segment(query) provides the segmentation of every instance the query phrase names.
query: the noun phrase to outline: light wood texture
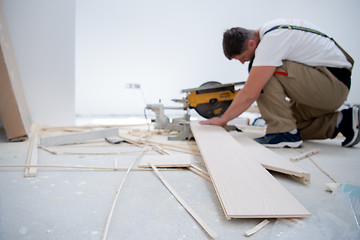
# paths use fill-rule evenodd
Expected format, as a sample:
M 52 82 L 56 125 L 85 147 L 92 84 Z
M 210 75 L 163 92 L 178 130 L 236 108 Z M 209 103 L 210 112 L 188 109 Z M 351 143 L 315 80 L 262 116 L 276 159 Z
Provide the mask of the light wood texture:
M 83 151 L 79 152 L 80 151 L 72 151 L 54 150 L 40 145 L 39 148 L 52 154 L 57 155 L 112 155 L 131 154 L 136 154 L 143 151 L 143 150 L 124 151 L 108 152 L 104 151 L 100 152 L 94 152 L 96 151 L 91 152 L 87 151 L 88 152 Z M 95 148 L 92 146 L 86 146 L 88 147 Z M 71 148 L 67 148 L 65 149 L 69 149 Z
M 295 164 L 291 162 L 287 159 L 277 154 L 273 151 L 256 142 L 256 141 L 247 137 L 245 133 L 237 133 L 234 137 L 238 143 L 239 143 L 243 146 L 245 150 L 254 161 L 256 161 L 266 168 L 266 169 L 282 173 L 294 176 L 300 181 L 305 184 L 310 184 L 310 174 Z
M 119 135 L 119 137 L 125 140 L 125 141 L 138 147 L 144 147 L 142 143 L 138 141 L 136 141 L 132 139 L 126 137 L 122 135 Z
M 168 155 L 170 154 L 163 149 L 161 147 L 150 144 L 149 146 L 155 151 L 163 155 Z
M 278 218 L 301 217 L 309 216 L 310 214 L 271 174 L 251 157 L 245 147 L 240 144 L 228 133 L 222 128 L 217 126 L 203 125 L 193 122 L 191 125 L 192 131 L 204 160 L 227 219 L 236 218 Z
M 320 149 L 316 149 L 318 148 L 314 149 L 299 155 L 295 157 L 290 158 L 290 160 L 294 162 L 308 157 L 320 152 Z
M 49 146 L 54 146 L 80 143 L 91 140 L 110 137 L 117 136 L 119 131 L 119 128 L 104 128 L 106 129 L 93 130 L 81 132 L 65 134 L 56 136 L 53 136 L 41 137 L 40 142 L 41 145 L 46 147 Z
M 19 71 L 12 43 L 6 21 L 5 15 L 2 7 L 2 3 L 0 1 L 0 115 L 8 140 L 13 142 L 26 140 L 31 130 L 31 125 L 32 121 L 26 100 L 22 85 Z
M 31 165 L 37 165 L 38 163 L 38 146 L 39 134 L 38 136 L 39 127 L 35 124 L 33 124 L 31 128 L 31 131 L 29 135 L 30 136 L 29 140 L 29 144 L 27 160 L 27 166 L 25 170 L 24 177 L 36 177 L 37 173 L 37 168 L 35 167 L 28 167 Z
M 142 159 L 138 167 L 142 168 L 151 167 L 151 163 L 157 167 L 190 167 L 192 158 L 190 155 L 147 155 L 142 158 Z
M 191 165 L 187 168 L 191 171 L 201 177 L 202 177 L 207 180 L 211 182 L 211 179 L 208 173 L 204 172 L 203 170 L 199 168 L 194 165 L 191 164 Z
M 0 165 L 0 168 L 55 168 L 74 169 L 94 170 L 108 170 L 125 171 L 129 168 L 124 168 L 116 167 L 118 168 L 112 167 L 107 167 L 87 166 L 82 166 L 56 165 Z M 183 168 L 160 168 L 159 171 L 177 171 L 184 170 Z M 150 168 L 132 168 L 132 171 L 152 171 L 152 169 Z
M 184 145 L 184 141 L 180 142 L 183 144 L 171 144 L 164 142 L 153 141 L 143 137 L 144 136 L 138 137 L 140 136 L 134 136 L 129 133 L 126 135 L 120 132 L 119 137 L 120 137 L 127 141 L 141 145 L 147 145 L 151 144 L 152 145 L 166 147 L 167 149 L 171 149 L 173 151 L 185 152 L 186 153 L 191 153 L 195 155 L 200 155 L 199 151 L 196 147 L 192 146 L 188 146 Z M 186 142 L 187 145 L 190 142 Z
M 243 234 L 248 237 L 254 234 L 260 230 L 264 227 L 269 223 L 270 223 L 270 221 L 266 219 L 265 219 L 254 227 L 248 230 Z
M 162 175 L 158 170 L 155 165 L 151 164 L 151 166 L 155 173 L 166 187 L 173 195 L 177 200 L 189 213 L 199 224 L 209 235 L 210 237 L 215 238 L 216 238 L 217 235 L 214 230 L 210 228 L 202 218 L 190 207 L 187 203 L 174 189 L 165 179 Z
M 161 142 L 151 141 L 148 139 L 141 138 L 137 137 L 138 138 L 134 140 L 132 135 L 132 138 L 128 137 L 130 136 L 125 136 L 124 134 L 119 134 L 120 137 L 130 143 L 140 147 L 149 146 L 155 147 L 153 146 L 155 146 L 161 149 L 160 146 L 165 147 L 173 151 L 183 152 L 186 153 L 190 153 L 194 155 L 200 155 L 198 149 L 187 147 L 182 146 L 174 144 L 163 143 Z M 163 152 L 160 152 L 158 153 L 165 154 L 163 153 L 167 154 L 167 152 L 161 153 Z
M 196 155 L 200 154 L 199 153 L 198 149 L 195 148 L 190 146 L 186 146 L 174 144 L 170 144 L 165 142 L 161 142 L 146 140 L 144 140 L 144 142 L 152 144 L 161 146 L 168 147 L 172 149 L 174 148 L 176 149 L 183 150 L 187 152 L 190 152 Z
M 133 167 L 139 158 L 141 158 L 146 151 L 144 151 L 138 156 L 127 170 L 116 192 L 111 206 L 109 210 L 103 231 L 101 240 L 105 240 L 107 237 L 107 235 L 110 224 L 112 217 L 113 213 L 116 203 L 118 197 L 122 187 L 130 171 Z

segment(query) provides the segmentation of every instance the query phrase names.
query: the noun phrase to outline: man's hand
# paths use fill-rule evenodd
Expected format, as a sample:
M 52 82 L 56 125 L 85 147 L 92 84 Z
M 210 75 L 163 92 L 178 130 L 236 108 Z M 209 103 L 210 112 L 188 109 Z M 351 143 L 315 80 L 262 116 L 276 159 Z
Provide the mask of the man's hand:
M 213 118 L 203 121 L 198 122 L 203 125 L 213 125 L 222 126 L 222 127 L 226 126 L 227 122 L 225 122 L 219 117 L 213 117 Z

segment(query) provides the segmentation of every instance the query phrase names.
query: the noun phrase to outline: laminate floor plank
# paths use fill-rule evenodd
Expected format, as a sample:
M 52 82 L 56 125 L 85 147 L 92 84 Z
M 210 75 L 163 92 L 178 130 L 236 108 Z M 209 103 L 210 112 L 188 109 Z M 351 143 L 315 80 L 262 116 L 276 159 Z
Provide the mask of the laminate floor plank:
M 210 175 L 214 186 L 224 211 L 227 219 L 236 218 L 277 218 L 300 217 L 305 217 L 310 215 L 307 209 L 299 202 L 263 167 L 258 163 L 252 159 L 247 150 L 240 144 L 227 132 L 222 128 L 217 126 L 201 125 L 194 121 L 191 125 L 192 131 Z
M 246 150 L 253 159 L 262 165 L 266 169 L 286 174 L 291 175 L 298 178 L 299 180 L 305 184 L 310 184 L 310 174 L 289 160 L 279 155 L 250 138 L 244 133 L 239 133 L 234 136 L 238 143 L 245 147 Z

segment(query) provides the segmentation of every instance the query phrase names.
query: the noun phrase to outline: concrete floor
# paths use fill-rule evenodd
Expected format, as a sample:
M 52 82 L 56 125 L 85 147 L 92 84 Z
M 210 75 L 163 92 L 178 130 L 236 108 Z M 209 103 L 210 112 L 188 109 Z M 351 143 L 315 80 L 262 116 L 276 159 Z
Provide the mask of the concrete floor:
M 0 240 L 27 239 L 101 239 L 105 221 L 116 191 L 125 175 L 125 171 L 90 170 L 49 168 L 39 168 L 35 178 L 24 178 L 24 168 L 0 168 Z M 272 173 L 285 188 L 291 193 L 311 212 L 312 216 L 289 225 L 290 221 L 271 220 L 269 224 L 250 239 L 320 239 L 341 239 L 341 234 L 352 232 L 355 239 L 359 239 L 359 229 L 352 214 L 354 212 L 346 201 L 334 201 L 336 194 L 327 193 L 325 185 L 333 181 L 316 167 L 312 160 L 339 183 L 360 185 L 360 145 L 353 148 L 344 148 L 340 146 L 343 139 L 338 138 L 332 140 L 306 141 L 301 149 L 273 149 L 276 153 L 289 158 L 316 148 L 321 149 L 320 153 L 295 163 L 311 174 L 311 185 L 305 186 L 287 175 Z M 152 171 L 134 171 L 130 172 L 120 192 L 110 226 L 107 239 L 198 239 L 211 239 L 208 235 L 177 201 Z M 259 223 L 263 219 L 238 219 L 226 220 L 212 183 L 187 170 L 161 171 L 166 179 L 180 195 L 193 209 L 217 234 L 217 239 L 245 239 L 244 232 Z M 55 155 L 41 149 L 38 150 L 39 165 L 102 166 L 113 167 L 116 160 L 118 167 L 128 168 L 139 155 L 142 149 L 129 144 L 111 145 L 102 140 L 83 145 L 56 147 L 64 153 Z M 0 165 L 25 165 L 29 142 L 8 143 L 3 130 L 0 130 Z M 89 155 L 84 152 L 122 152 L 116 155 Z M 202 158 L 194 156 L 193 161 L 201 166 Z M 171 142 L 171 144 L 187 144 L 192 147 L 195 142 L 185 143 Z M 165 148 L 170 154 L 185 154 Z M 166 135 L 154 136 L 166 142 Z M 72 151 L 84 154 L 63 154 Z M 145 154 L 159 154 L 154 151 L 150 151 Z M 320 219 L 333 219 L 331 223 Z M 255 132 L 247 130 L 249 136 Z M 348 236 L 342 239 L 352 239 Z

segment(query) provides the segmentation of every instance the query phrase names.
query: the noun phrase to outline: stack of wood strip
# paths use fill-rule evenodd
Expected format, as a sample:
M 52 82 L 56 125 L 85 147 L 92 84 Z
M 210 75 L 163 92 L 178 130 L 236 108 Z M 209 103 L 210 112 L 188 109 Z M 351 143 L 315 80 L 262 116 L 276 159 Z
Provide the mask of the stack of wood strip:
M 305 217 L 310 215 L 307 209 L 296 199 L 259 163 L 253 160 L 254 158 L 244 146 L 238 142 L 227 132 L 222 128 L 217 126 L 203 125 L 196 123 L 192 123 L 191 128 L 211 178 L 227 219 L 236 218 L 276 218 Z

